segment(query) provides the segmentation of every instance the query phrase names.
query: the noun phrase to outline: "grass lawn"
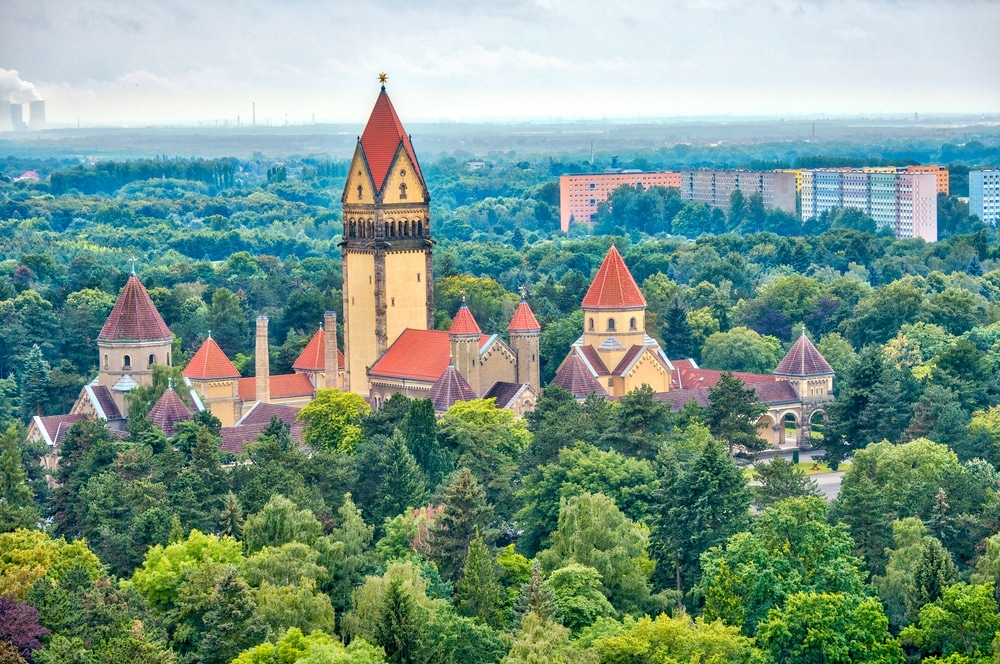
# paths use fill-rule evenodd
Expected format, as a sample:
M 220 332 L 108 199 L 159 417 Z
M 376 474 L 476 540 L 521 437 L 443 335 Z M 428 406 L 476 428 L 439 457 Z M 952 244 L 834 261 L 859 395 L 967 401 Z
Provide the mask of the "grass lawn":
M 815 462 L 817 469 L 813 469 L 814 462 L 805 461 L 797 464 L 797 467 L 807 475 L 812 475 L 825 474 L 835 472 L 825 463 Z M 753 468 L 749 466 L 741 469 L 747 481 L 754 481 L 756 478 L 755 473 Z M 840 462 L 838 470 L 845 470 L 850 466 L 850 462 Z

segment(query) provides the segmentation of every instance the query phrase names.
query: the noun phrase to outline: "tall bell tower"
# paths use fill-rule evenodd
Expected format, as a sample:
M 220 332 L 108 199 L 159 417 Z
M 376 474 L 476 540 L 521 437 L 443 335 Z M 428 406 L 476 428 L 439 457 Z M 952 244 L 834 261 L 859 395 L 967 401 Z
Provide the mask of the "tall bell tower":
M 433 263 L 429 213 L 429 194 L 409 137 L 405 132 L 385 89 L 386 75 L 380 74 L 381 90 L 367 124 L 357 143 L 342 197 L 343 219 L 342 253 L 345 372 L 345 389 L 364 395 L 370 394 L 367 371 L 406 328 L 433 329 Z

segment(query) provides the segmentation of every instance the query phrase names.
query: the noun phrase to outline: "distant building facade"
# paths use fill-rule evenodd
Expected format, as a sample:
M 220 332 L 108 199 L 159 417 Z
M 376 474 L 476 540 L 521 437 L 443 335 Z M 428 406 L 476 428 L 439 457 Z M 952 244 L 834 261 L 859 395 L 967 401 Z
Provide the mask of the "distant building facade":
M 816 218 L 829 210 L 853 207 L 861 210 L 872 217 L 879 229 L 891 229 L 897 239 L 921 238 L 929 242 L 937 242 L 937 214 L 938 174 L 931 172 L 912 172 L 894 168 L 801 170 L 801 216 L 804 222 Z
M 572 223 L 577 222 L 591 224 L 596 220 L 599 203 L 606 202 L 611 192 L 622 185 L 647 188 L 655 186 L 679 189 L 681 184 L 681 173 L 674 171 L 651 172 L 631 171 L 574 175 L 561 175 L 560 180 L 560 220 L 562 232 L 567 232 Z
M 969 176 L 969 198 L 970 214 L 976 215 L 985 223 L 996 226 L 1000 220 L 1000 170 L 984 170 L 980 171 L 970 171 Z
M 740 190 L 746 198 L 756 193 L 761 195 L 765 209 L 779 209 L 793 215 L 796 214 L 796 179 L 794 174 L 781 171 L 768 171 L 764 172 L 736 170 L 681 170 L 681 194 L 684 199 L 719 208 L 728 213 L 730 206 L 730 197 L 734 191 Z

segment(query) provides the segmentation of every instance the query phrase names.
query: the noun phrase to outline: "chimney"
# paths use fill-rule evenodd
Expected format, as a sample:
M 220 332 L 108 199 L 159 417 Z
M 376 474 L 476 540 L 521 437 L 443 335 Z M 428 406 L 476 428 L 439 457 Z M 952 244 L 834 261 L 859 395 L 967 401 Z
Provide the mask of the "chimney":
M 339 378 L 337 332 L 337 317 L 335 312 L 327 311 L 324 315 L 325 356 L 324 361 L 325 387 L 328 389 L 339 389 Z
M 10 108 L 10 113 L 11 123 L 14 131 L 22 131 L 26 128 L 23 121 L 23 106 L 19 103 L 11 103 Z
M 256 400 L 265 403 L 270 403 L 269 387 L 268 322 L 267 316 L 259 316 L 256 320 L 256 345 L 255 349 L 256 383 Z
M 11 101 L 0 97 L 0 132 L 7 131 L 13 131 L 13 126 L 11 116 Z
M 36 101 L 31 101 L 29 105 L 30 114 L 29 117 L 29 129 L 34 131 L 46 129 L 45 104 L 44 100 L 38 100 Z

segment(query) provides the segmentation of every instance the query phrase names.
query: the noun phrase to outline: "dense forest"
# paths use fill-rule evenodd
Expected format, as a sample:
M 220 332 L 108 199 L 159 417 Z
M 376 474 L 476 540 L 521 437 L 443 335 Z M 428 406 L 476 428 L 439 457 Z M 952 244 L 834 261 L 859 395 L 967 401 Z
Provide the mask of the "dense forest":
M 345 163 L 317 159 L 100 162 L 6 158 L 0 167 L 0 377 L 0 661 L 208 663 L 377 662 L 989 662 L 1000 647 L 1000 240 L 957 196 L 939 198 L 939 243 L 892 239 L 857 209 L 828 215 L 804 226 L 789 215 L 764 210 L 759 198 L 736 196 L 730 214 L 681 200 L 676 191 L 619 189 L 595 225 L 558 233 L 558 173 L 590 168 L 588 164 L 495 158 L 476 171 L 452 156 L 421 165 L 432 195 L 436 323 L 446 329 L 463 296 L 485 332 L 504 333 L 522 285 L 541 324 L 542 384 L 546 384 L 584 325 L 579 305 L 608 246 L 616 244 L 648 300 L 647 328 L 671 358 L 693 357 L 703 368 L 770 373 L 803 328 L 837 372 L 829 420 L 814 441 L 845 472 L 839 496 L 826 503 L 801 465 L 780 459 L 754 465 L 733 456 L 732 404 L 746 390 L 722 380 L 707 404 L 672 412 L 644 389 L 613 402 L 547 388 L 525 421 L 482 400 L 458 403 L 438 420 L 429 401 L 395 396 L 374 414 L 358 396 L 331 391 L 303 410 L 304 447 L 277 420 L 239 455 L 219 451 L 219 421 L 201 413 L 169 439 L 146 419 L 134 416 L 124 437 L 89 419 L 76 423 L 61 442 L 61 461 L 50 483 L 38 461 L 45 447 L 25 442 L 25 427 L 33 415 L 65 413 L 97 368 L 96 336 L 133 267 L 175 336 L 175 369 L 158 371 L 154 386 L 135 395 L 137 413 L 156 400 L 209 332 L 245 376 L 254 373 L 252 322 L 261 313 L 270 318 L 272 372 L 287 371 L 328 309 L 340 312 L 339 209 Z M 998 159 L 995 150 L 946 146 L 957 195 L 969 168 Z M 813 157 L 807 166 L 843 165 L 844 156 Z M 30 168 L 43 179 L 12 181 Z

